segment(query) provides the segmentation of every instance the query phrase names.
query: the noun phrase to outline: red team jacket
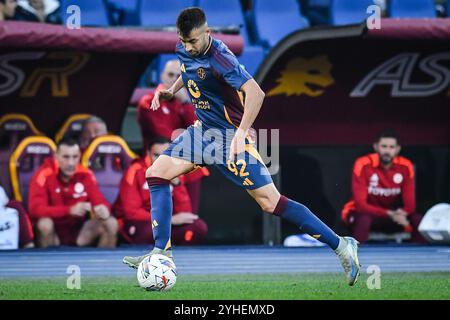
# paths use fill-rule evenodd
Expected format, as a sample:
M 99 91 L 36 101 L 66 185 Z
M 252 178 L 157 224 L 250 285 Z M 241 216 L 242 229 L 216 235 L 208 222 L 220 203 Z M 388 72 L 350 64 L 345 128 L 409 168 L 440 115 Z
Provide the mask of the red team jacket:
M 354 165 L 352 177 L 352 189 L 353 199 L 345 205 L 342 214 L 343 221 L 347 221 L 348 214 L 351 212 L 357 212 L 379 216 L 387 216 L 387 210 L 401 208 L 410 214 L 416 210 L 414 171 L 412 163 L 408 159 L 399 156 L 394 158 L 393 163 L 390 169 L 386 169 L 380 166 L 379 154 L 373 153 L 357 159 Z
M 31 217 L 35 219 L 43 217 L 49 217 L 55 219 L 73 220 L 86 219 L 70 216 L 69 209 L 78 202 L 90 202 L 93 207 L 100 204 L 103 204 L 110 208 L 110 206 L 98 188 L 95 177 L 90 170 L 78 165 L 76 172 L 68 183 L 62 182 L 59 176 L 59 170 L 55 158 L 48 158 L 34 175 L 30 183 L 29 200 L 29 212 Z
M 137 160 L 128 168 L 122 179 L 120 186 L 120 195 L 114 207 L 117 217 L 129 220 L 151 221 L 150 210 L 151 206 L 149 190 L 145 176 L 146 169 L 152 164 L 150 159 L 148 156 Z M 192 212 L 191 202 L 185 186 L 184 187 L 183 181 L 180 185 L 173 187 L 172 193 L 173 207 L 173 213 L 176 214 L 180 212 Z
M 138 105 L 138 120 L 144 141 L 144 146 L 147 146 L 150 138 L 156 136 L 161 136 L 171 140 L 171 136 L 173 131 L 180 128 L 186 128 L 193 124 L 196 120 L 194 108 L 191 104 L 183 104 L 178 99 L 166 100 L 161 100 L 160 107 L 158 110 L 154 111 L 149 108 L 154 97 L 154 93 L 149 93 L 141 98 Z M 155 91 L 164 89 L 163 85 L 159 85 Z

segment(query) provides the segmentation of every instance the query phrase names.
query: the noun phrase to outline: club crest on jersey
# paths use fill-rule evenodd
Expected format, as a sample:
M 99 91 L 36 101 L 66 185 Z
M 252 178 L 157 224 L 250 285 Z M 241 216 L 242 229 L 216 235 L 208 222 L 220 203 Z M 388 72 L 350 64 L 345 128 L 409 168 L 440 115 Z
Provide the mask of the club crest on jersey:
M 202 80 L 204 80 L 206 78 L 206 74 L 205 70 L 201 67 L 197 69 L 197 76 Z
M 170 114 L 170 110 L 165 106 L 164 106 L 161 108 L 163 113 L 167 115 Z
M 201 96 L 201 93 L 197 84 L 192 80 L 188 80 L 188 90 L 192 96 L 192 97 L 197 99 L 198 98 Z
M 87 193 L 85 192 L 85 188 L 83 184 L 79 182 L 77 182 L 74 186 L 74 191 L 73 198 L 75 198 L 75 199 L 87 196 Z
M 82 183 L 78 182 L 77 182 L 74 187 L 74 191 L 77 193 L 82 193 L 84 190 L 84 185 Z
M 371 187 L 375 187 L 378 186 L 379 178 L 377 174 L 375 172 L 370 178 L 370 185 Z
M 403 181 L 403 177 L 402 174 L 398 173 L 396 173 L 393 177 L 393 179 L 394 183 L 399 184 Z

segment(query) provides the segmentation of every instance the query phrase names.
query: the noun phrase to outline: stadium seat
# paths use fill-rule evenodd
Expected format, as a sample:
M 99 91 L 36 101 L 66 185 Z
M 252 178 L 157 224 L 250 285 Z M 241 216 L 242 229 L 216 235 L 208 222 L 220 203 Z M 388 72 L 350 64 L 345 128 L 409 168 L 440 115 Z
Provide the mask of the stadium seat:
M 55 137 L 55 142 L 57 143 L 62 139 L 66 137 L 69 137 L 74 139 L 78 141 L 79 137 L 81 133 L 83 122 L 87 119 L 93 115 L 87 114 L 75 114 L 71 116 L 65 121 L 63 125 L 56 134 Z
M 433 18 L 437 17 L 437 13 L 435 9 L 434 2 L 433 0 L 389 0 L 387 5 L 388 13 L 389 17 L 402 18 Z
M 140 26 L 155 28 L 175 27 L 177 17 L 180 11 L 185 8 L 194 6 L 196 4 L 194 0 L 141 0 L 139 4 L 140 8 L 138 9 L 139 13 Z
M 246 45 L 248 46 L 244 46 L 243 51 L 241 55 L 237 57 L 240 63 L 240 64 L 244 65 L 247 71 L 254 77 L 256 73 L 266 54 L 264 49 L 260 46 L 254 46 Z
M 340 25 L 346 25 L 362 23 L 368 17 L 367 10 L 368 7 L 374 4 L 373 0 L 360 0 L 356 1 L 352 0 L 332 0 L 330 7 L 330 24 L 335 26 Z
M 126 143 L 120 136 L 108 135 L 99 137 L 93 140 L 83 155 L 81 162 L 83 166 L 92 170 L 97 180 L 98 186 L 109 203 L 114 203 L 118 195 L 120 183 L 123 174 L 137 156 L 131 151 Z
M 12 151 L 19 143 L 22 139 L 28 136 L 33 135 L 43 135 L 36 127 L 31 119 L 27 116 L 23 114 L 17 114 L 11 113 L 0 117 L 0 142 L 1 140 L 0 149 L 7 149 Z
M 139 18 L 138 14 L 139 2 L 141 0 L 108 0 L 108 6 L 111 11 L 111 15 L 113 18 L 116 25 L 122 25 L 131 26 L 139 24 Z
M 110 26 L 110 19 L 106 0 L 61 0 L 61 12 L 62 20 L 66 21 L 70 14 L 66 12 L 68 7 L 72 5 L 76 5 L 80 7 L 81 15 L 81 26 Z
M 278 43 L 283 38 L 289 34 L 297 30 L 309 27 L 309 22 L 301 13 L 299 5 L 296 0 L 280 0 L 274 1 L 258 0 L 254 0 L 253 13 L 251 19 L 253 21 L 255 29 L 257 41 L 266 46 L 267 47 L 272 47 Z
M 21 140 L 28 136 L 37 135 L 43 135 L 35 126 L 30 118 L 23 114 L 10 114 L 7 114 L 0 118 L 0 173 L 0 184 L 5 190 L 8 196 L 12 196 L 11 182 L 9 172 L 9 164 L 10 156 Z
M 199 0 L 198 6 L 204 10 L 207 17 L 209 27 L 224 30 L 234 30 L 239 31 L 243 38 L 246 44 L 250 43 L 249 38 L 248 32 L 246 27 L 244 17 L 241 6 L 240 1 L 238 0 L 219 1 L 215 0 Z
M 31 136 L 22 140 L 10 157 L 9 166 L 9 170 L 11 178 L 11 183 L 15 200 L 22 201 L 25 207 L 27 207 L 29 187 L 28 187 L 35 171 L 39 168 L 46 158 L 53 156 L 56 151 L 56 146 L 54 142 L 47 137 L 41 136 Z
M 329 16 L 330 12 L 329 8 L 332 0 L 308 0 L 304 5 L 304 13 L 310 21 L 312 25 L 325 25 L 329 24 Z
M 214 29 L 223 30 L 239 30 L 240 33 L 244 40 L 244 48 L 242 54 L 238 58 L 241 64 L 245 65 L 250 74 L 254 75 L 265 55 L 264 49 L 260 46 L 252 46 L 251 43 L 249 33 L 246 26 L 243 12 L 239 0 L 218 1 L 214 0 L 199 0 L 198 6 L 204 10 L 206 14 L 209 26 Z

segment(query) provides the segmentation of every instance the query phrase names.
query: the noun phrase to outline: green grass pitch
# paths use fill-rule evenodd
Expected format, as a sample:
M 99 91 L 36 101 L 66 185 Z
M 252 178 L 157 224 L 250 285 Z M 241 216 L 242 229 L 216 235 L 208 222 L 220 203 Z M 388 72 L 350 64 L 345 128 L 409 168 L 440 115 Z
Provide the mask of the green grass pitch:
M 67 289 L 66 278 L 46 278 L 32 279 L 28 278 L 0 279 L 0 300 L 40 299 L 63 300 L 96 300 L 109 299 L 155 300 L 160 299 L 175 300 L 179 299 L 186 300 L 194 299 L 199 300 L 258 300 L 269 299 L 273 300 L 322 299 L 332 300 L 337 299 L 373 299 L 377 300 L 402 299 L 406 300 L 417 299 L 450 299 L 450 272 L 423 272 L 419 273 L 381 273 L 381 288 L 370 290 L 367 285 L 370 275 L 362 274 L 357 284 L 353 287 L 348 286 L 342 274 L 312 274 L 287 274 L 203 275 L 180 275 L 174 288 L 167 292 L 148 292 L 138 287 L 137 281 L 133 276 L 127 277 L 81 277 L 81 290 L 73 289 Z

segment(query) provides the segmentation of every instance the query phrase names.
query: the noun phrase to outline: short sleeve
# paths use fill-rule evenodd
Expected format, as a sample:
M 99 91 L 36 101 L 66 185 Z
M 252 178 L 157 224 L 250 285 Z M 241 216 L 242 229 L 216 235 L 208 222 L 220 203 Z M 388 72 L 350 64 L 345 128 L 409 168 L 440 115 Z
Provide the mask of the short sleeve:
M 237 90 L 239 90 L 245 82 L 246 82 L 253 77 L 246 71 L 244 66 L 240 64 L 234 54 L 227 48 L 223 48 L 221 49 L 217 49 L 212 53 L 211 62 L 213 67 L 224 79 L 228 84 Z

